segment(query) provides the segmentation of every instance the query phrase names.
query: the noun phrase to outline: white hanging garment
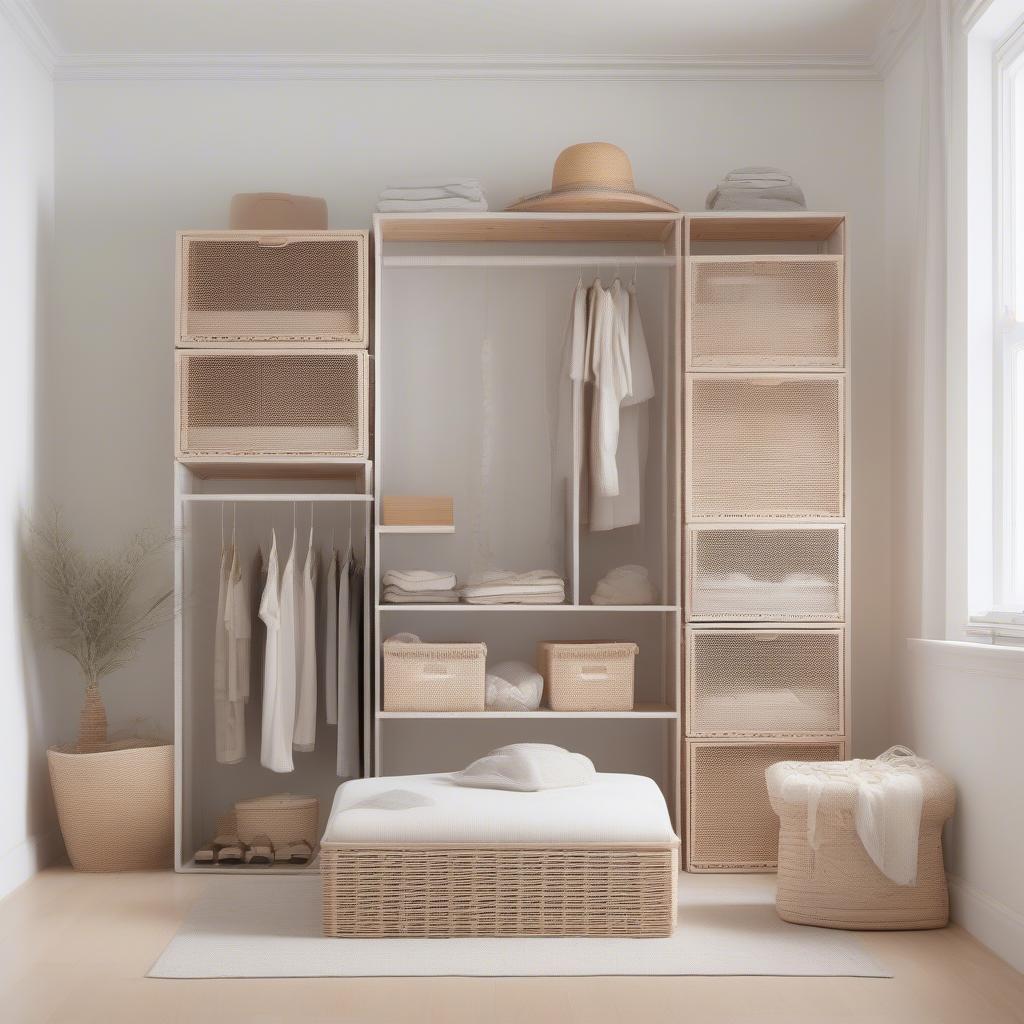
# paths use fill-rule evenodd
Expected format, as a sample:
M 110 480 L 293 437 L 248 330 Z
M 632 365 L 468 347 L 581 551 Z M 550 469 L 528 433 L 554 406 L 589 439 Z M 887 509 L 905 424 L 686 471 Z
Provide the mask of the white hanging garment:
M 244 713 L 242 701 L 230 697 L 228 681 L 229 648 L 231 641 L 225 626 L 225 611 L 228 598 L 234 547 L 224 547 L 219 568 L 217 605 L 215 626 L 213 680 L 215 754 L 217 762 L 223 764 L 236 764 L 243 760 L 245 755 Z
M 592 496 L 617 496 L 619 492 L 618 469 L 616 459 L 620 428 L 620 405 L 632 388 L 629 353 L 628 324 L 620 314 L 628 299 L 621 295 L 621 284 L 617 280 L 610 291 L 605 291 L 599 282 L 595 281 L 588 334 L 590 341 L 590 359 L 588 377 L 594 385 L 590 431 L 590 487 Z
M 650 401 L 655 395 L 653 374 L 634 287 L 625 292 L 616 280 L 611 291 L 620 322 L 628 325 L 627 334 L 631 390 L 621 401 L 616 461 L 619 490 L 616 496 L 604 496 L 595 492 L 592 496 L 589 523 L 591 531 L 603 531 L 640 524 L 642 516 L 642 497 L 649 442 Z
M 228 754 L 228 763 L 236 763 L 246 757 L 245 706 L 250 694 L 250 655 L 252 627 L 249 587 L 241 568 L 237 548 L 232 546 L 230 550 L 230 563 L 224 586 L 223 619 L 223 706 L 218 728 L 219 744 Z
M 316 579 L 317 575 L 316 554 L 313 547 L 313 531 L 311 526 L 308 546 L 301 574 L 297 581 L 296 594 L 296 703 L 293 748 L 301 752 L 312 752 L 315 747 L 317 699 L 316 612 Z
M 363 577 L 362 569 L 354 558 L 350 558 L 346 582 L 348 588 L 347 629 L 344 667 L 339 654 L 340 679 L 338 717 L 338 753 L 337 772 L 339 777 L 352 778 L 361 776 L 360 739 L 360 690 L 361 686 Z
M 566 494 L 564 484 L 558 473 L 572 473 L 572 392 L 577 382 L 582 382 L 585 376 L 585 365 L 587 322 L 587 291 L 581 277 L 574 290 L 562 348 L 560 370 L 549 397 L 551 403 L 549 418 L 552 441 L 551 490 L 553 523 L 559 523 L 565 513 Z
M 330 725 L 337 724 L 337 695 L 338 613 L 338 552 L 332 545 L 327 560 L 326 572 L 322 574 L 323 582 L 319 603 L 320 620 L 322 624 L 321 638 L 318 647 L 318 665 L 323 682 L 323 688 L 326 723 Z
M 267 566 L 267 579 L 260 605 L 259 615 L 266 627 L 261 744 L 261 765 L 275 772 L 289 772 L 293 770 L 292 745 L 295 711 L 294 574 L 293 560 L 294 548 L 286 563 L 285 572 L 279 575 L 276 535 L 274 531 Z
M 350 543 L 340 561 L 340 566 L 337 576 L 337 635 L 336 658 L 336 698 L 338 723 L 336 769 L 337 775 L 344 778 L 352 777 L 350 745 L 352 724 L 349 720 L 351 707 L 349 692 L 351 688 L 350 669 L 351 662 L 350 649 L 356 640 L 352 634 L 351 609 L 352 599 L 351 580 L 354 564 L 352 548 Z

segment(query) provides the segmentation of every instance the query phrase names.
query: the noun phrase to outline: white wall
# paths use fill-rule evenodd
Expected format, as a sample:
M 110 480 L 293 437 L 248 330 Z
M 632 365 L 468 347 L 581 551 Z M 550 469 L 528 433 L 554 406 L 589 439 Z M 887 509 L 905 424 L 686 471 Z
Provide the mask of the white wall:
M 36 363 L 44 332 L 44 291 L 51 254 L 53 225 L 53 89 L 48 75 L 33 59 L 4 16 L 0 15 L 0 222 L 5 239 L 0 251 L 0 334 L 3 340 L 3 368 L 0 374 L 0 432 L 3 437 L 3 469 L 0 480 L 0 732 L 0 896 L 26 879 L 57 847 L 46 777 L 44 716 L 35 668 L 24 633 L 20 608 L 25 582 L 19 540 L 19 512 L 31 504 L 34 489 L 37 378 Z
M 881 87 L 873 82 L 555 83 L 505 81 L 363 82 L 318 81 L 65 82 L 57 85 L 57 255 L 54 346 L 47 376 L 46 489 L 72 507 L 86 535 L 106 536 L 147 523 L 168 526 L 171 503 L 173 242 L 175 229 L 224 226 L 229 196 L 236 191 L 278 190 L 327 196 L 333 226 L 366 227 L 380 186 L 426 175 L 455 172 L 480 176 L 496 210 L 520 194 L 546 186 L 555 154 L 570 142 L 597 138 L 618 142 L 632 155 L 638 185 L 686 208 L 702 208 L 705 194 L 722 173 L 737 165 L 764 162 L 785 167 L 804 185 L 812 208 L 847 211 L 851 218 L 854 340 L 854 642 L 856 748 L 863 753 L 875 753 L 884 741 L 888 674 L 889 379 L 881 306 Z M 153 638 L 138 665 L 108 681 L 112 722 L 141 715 L 171 727 L 171 642 L 167 634 Z

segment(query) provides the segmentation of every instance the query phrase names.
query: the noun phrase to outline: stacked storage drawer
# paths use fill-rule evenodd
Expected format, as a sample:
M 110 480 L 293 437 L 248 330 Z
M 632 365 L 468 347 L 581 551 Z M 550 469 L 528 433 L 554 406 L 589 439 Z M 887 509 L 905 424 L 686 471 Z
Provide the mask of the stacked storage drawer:
M 843 255 L 819 253 L 811 255 L 696 255 L 687 264 L 684 501 L 685 720 L 686 864 L 691 871 L 755 871 L 775 868 L 779 826 L 768 802 L 763 770 L 779 760 L 834 760 L 846 757 L 846 717 L 847 407 Z
M 368 343 L 367 232 L 356 231 L 231 231 L 223 232 L 186 232 L 179 234 L 176 329 L 176 456 L 182 461 L 225 460 L 245 461 L 279 457 L 366 458 L 368 454 L 369 368 L 366 350 Z

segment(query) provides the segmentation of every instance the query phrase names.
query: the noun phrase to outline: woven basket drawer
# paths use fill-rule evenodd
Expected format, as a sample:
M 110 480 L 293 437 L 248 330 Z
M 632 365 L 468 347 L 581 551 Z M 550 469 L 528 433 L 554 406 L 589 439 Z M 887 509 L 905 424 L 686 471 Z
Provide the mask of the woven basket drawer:
M 841 630 L 739 630 L 691 628 L 687 630 L 686 685 L 686 735 L 693 737 L 763 736 L 768 737 L 836 735 L 843 732 L 843 635 Z
M 843 378 L 838 375 L 775 375 L 699 374 L 687 378 L 687 444 L 689 468 L 687 475 L 688 519 L 773 518 L 823 518 L 844 516 L 844 483 Z
M 368 356 L 361 352 L 295 351 L 178 351 L 177 355 L 178 458 L 202 456 L 289 455 L 365 458 L 368 451 Z
M 305 345 L 367 347 L 367 233 L 359 231 L 326 232 L 236 231 L 187 233 L 180 236 L 180 259 L 177 344 L 183 347 L 295 342 Z
M 845 743 L 841 740 L 799 743 L 793 742 L 718 742 L 702 740 L 686 740 L 686 773 L 687 869 L 693 871 L 767 871 L 775 868 L 778 857 L 779 820 L 770 806 L 765 777 L 766 768 L 779 761 L 833 761 L 845 758 Z
M 821 622 L 842 621 L 844 614 L 844 528 L 840 526 L 752 526 L 690 527 L 687 531 L 687 617 L 689 621 L 795 621 Z
M 435 644 L 384 642 L 383 647 L 383 682 L 382 705 L 384 711 L 442 712 L 447 711 L 485 711 L 485 685 L 486 645 L 481 643 Z
M 541 643 L 538 652 L 538 660 L 544 681 L 547 705 L 553 711 L 628 711 L 634 708 L 635 662 L 639 647 L 632 643 L 591 643 L 581 644 Z
M 827 368 L 843 366 L 844 311 L 843 306 L 843 256 L 811 255 L 803 256 L 699 256 L 689 259 L 689 365 L 693 368 Z
M 240 801 L 235 804 L 235 817 L 238 836 L 244 842 L 249 843 L 258 836 L 266 836 L 276 846 L 304 840 L 315 849 L 319 841 L 319 802 L 316 797 L 283 794 Z

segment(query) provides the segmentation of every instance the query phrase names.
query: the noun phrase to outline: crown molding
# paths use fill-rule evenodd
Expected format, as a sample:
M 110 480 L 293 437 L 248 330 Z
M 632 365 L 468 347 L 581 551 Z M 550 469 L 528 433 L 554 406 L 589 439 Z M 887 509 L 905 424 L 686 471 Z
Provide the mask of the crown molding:
M 856 80 L 877 78 L 875 63 L 870 57 L 720 57 L 673 56 L 477 55 L 342 55 L 197 53 L 193 54 L 88 55 L 63 53 L 57 61 L 53 72 L 58 81 L 111 80 L 234 80 L 238 79 L 349 80 L 460 80 L 467 79 L 569 81 L 668 82 L 746 80 Z
M 916 31 L 925 8 L 925 0 L 902 0 L 893 6 L 881 28 L 873 62 L 877 77 L 882 78 L 886 77 L 899 59 Z
M 0 0 L 0 13 L 9 24 L 31 54 L 42 66 L 47 73 L 54 75 L 58 64 L 63 56 L 54 36 L 31 0 Z

